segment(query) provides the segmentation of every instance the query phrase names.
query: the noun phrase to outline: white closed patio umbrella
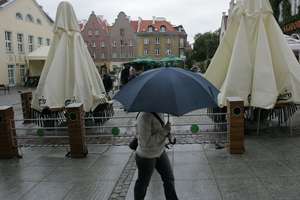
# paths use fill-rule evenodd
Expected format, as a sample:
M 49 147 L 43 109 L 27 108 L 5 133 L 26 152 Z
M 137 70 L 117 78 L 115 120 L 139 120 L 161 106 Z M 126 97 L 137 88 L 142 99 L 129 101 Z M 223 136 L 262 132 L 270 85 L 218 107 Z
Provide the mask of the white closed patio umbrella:
M 60 108 L 64 107 L 67 100 L 83 103 L 83 107 L 86 112 L 93 111 L 99 104 L 107 102 L 105 88 L 94 63 L 86 47 L 78 26 L 78 22 L 71 4 L 67 2 L 61 2 L 58 6 L 54 28 L 54 35 L 47 59 L 43 70 L 40 79 L 38 86 L 33 96 L 32 104 L 32 108 L 39 110 L 46 106 L 50 108 Z M 45 101 L 41 104 L 41 99 Z
M 238 96 L 243 98 L 245 102 L 245 106 L 249 106 L 267 109 L 271 109 L 279 102 L 289 102 L 300 103 L 300 66 L 295 57 L 273 15 L 269 0 L 240 0 L 229 17 L 228 28 L 206 72 L 205 77 L 215 85 L 220 91 L 218 101 L 220 106 L 226 106 L 226 97 L 233 96 Z

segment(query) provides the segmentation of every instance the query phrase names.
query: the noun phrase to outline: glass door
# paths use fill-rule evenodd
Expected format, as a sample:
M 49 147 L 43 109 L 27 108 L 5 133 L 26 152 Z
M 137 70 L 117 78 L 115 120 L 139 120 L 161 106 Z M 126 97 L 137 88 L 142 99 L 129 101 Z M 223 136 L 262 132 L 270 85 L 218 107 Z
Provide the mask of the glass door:
M 8 74 L 9 86 L 15 86 L 16 84 L 16 70 L 14 65 L 8 65 Z

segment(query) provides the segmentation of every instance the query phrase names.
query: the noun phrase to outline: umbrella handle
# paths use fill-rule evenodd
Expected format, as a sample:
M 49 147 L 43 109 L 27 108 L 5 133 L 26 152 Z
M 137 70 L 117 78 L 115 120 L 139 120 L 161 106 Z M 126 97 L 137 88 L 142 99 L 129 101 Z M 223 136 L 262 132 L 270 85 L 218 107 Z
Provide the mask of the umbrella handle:
M 168 113 L 168 118 L 167 123 L 169 123 L 169 115 Z

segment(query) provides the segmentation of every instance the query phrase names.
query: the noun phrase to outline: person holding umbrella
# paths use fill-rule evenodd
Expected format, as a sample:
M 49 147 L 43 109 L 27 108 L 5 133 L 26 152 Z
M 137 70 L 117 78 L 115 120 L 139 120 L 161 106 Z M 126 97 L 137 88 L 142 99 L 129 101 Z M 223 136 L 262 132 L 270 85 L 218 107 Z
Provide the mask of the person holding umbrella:
M 170 138 L 171 127 L 169 122 L 164 125 L 163 114 L 151 113 L 143 112 L 138 115 L 137 122 L 137 130 L 138 146 L 136 152 L 136 163 L 138 171 L 138 177 L 135 184 L 134 191 L 134 200 L 143 200 L 146 194 L 147 188 L 155 168 L 160 175 L 162 179 L 164 188 L 165 196 L 167 200 L 177 200 L 178 198 L 175 190 L 174 177 L 173 171 L 171 166 L 170 161 L 165 151 L 166 138 Z
M 170 162 L 164 150 L 166 136 L 169 137 L 170 128 L 170 124 L 159 123 L 160 119 L 162 122 L 164 118 L 156 113 L 165 113 L 177 116 L 180 116 L 196 109 L 218 107 L 218 97 L 219 91 L 208 81 L 203 77 L 198 74 L 180 68 L 166 67 L 159 68 L 147 71 L 138 76 L 123 87 L 113 98 L 123 104 L 125 110 L 129 112 L 141 112 L 137 120 L 137 132 L 138 142 L 136 154 L 136 160 L 138 168 L 138 178 L 135 185 L 135 200 L 143 200 L 154 169 L 157 169 L 161 176 L 164 183 L 165 195 L 167 200 L 177 200 L 174 184 L 174 177 L 173 172 L 170 166 Z

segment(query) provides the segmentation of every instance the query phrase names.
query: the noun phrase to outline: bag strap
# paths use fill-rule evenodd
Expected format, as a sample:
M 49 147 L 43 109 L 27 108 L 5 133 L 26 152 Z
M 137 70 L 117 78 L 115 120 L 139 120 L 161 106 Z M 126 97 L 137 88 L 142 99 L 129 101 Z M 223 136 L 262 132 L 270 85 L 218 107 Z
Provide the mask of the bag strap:
M 165 125 L 165 124 L 162 119 L 161 119 L 157 113 L 153 112 L 150 113 L 153 114 L 155 117 L 160 123 L 163 128 Z

